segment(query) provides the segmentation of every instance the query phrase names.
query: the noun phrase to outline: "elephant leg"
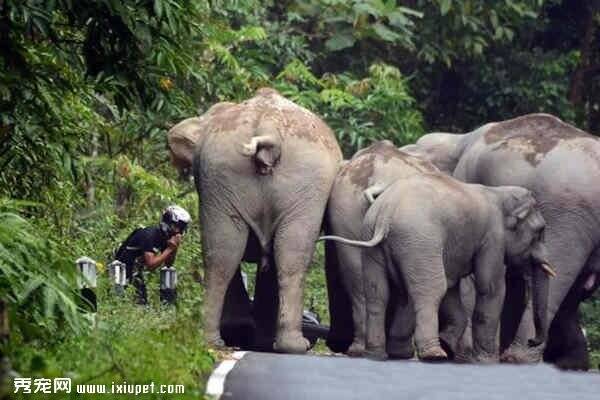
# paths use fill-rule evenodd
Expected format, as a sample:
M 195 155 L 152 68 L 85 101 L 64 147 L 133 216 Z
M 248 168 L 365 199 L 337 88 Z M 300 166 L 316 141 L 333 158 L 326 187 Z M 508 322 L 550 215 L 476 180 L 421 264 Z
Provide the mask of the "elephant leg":
M 334 352 L 346 352 L 353 341 L 353 320 L 351 311 L 352 305 L 349 294 L 343 286 L 336 244 L 331 241 L 325 241 L 325 269 L 328 295 L 330 319 L 330 327 L 326 343 L 329 348 Z
M 354 334 L 352 344 L 346 353 L 351 356 L 362 356 L 365 349 L 365 336 L 366 310 L 364 288 L 364 284 L 362 274 L 361 249 L 354 247 L 339 245 L 337 247 L 339 260 L 342 267 L 340 271 L 342 282 L 345 292 L 349 294 L 349 298 L 351 302 L 353 329 Z
M 275 338 L 277 319 L 277 314 L 279 303 L 279 291 L 277 279 L 277 271 L 274 257 L 271 257 L 268 268 L 264 271 L 257 267 L 255 291 L 253 306 L 253 314 L 256 326 L 252 349 L 260 351 L 272 351 Z
M 554 229 L 546 229 L 546 245 L 548 249 L 548 259 L 557 271 L 557 276 L 550 279 L 547 320 L 550 326 L 580 272 L 586 264 L 591 252 L 591 246 L 586 245 L 588 238 L 580 237 L 577 232 L 564 229 L 559 232 L 555 227 L 572 225 L 572 221 L 552 221 Z M 534 347 L 528 346 L 529 335 L 533 330 L 533 318 L 528 316 L 521 319 L 521 325 L 525 324 L 529 326 L 520 326 L 517 335 L 509 348 L 502 356 L 502 361 L 521 363 L 539 362 L 543 355 L 545 344 Z M 573 242 L 580 245 L 573 247 Z
M 505 293 L 505 274 L 506 268 L 503 262 L 505 250 L 492 240 L 480 250 L 476 258 L 474 272 L 476 296 L 475 306 L 472 318 L 473 350 L 474 361 L 481 362 L 498 361 L 498 330 Z
M 415 335 L 415 342 L 417 349 L 418 357 L 423 360 L 432 361 L 447 359 L 447 355 L 440 345 L 439 336 L 439 325 L 438 316 L 440 303 L 446 292 L 447 288 L 443 259 L 441 254 L 432 253 L 432 249 L 440 250 L 442 246 L 428 243 L 428 248 L 402 248 L 402 254 L 396 254 L 401 249 L 395 245 L 393 250 L 395 254 L 394 259 L 401 260 L 401 267 L 405 284 L 414 305 L 416 322 Z
M 471 322 L 475 303 L 476 294 L 474 277 L 473 273 L 460 280 L 460 290 L 461 302 L 463 306 L 467 320 L 465 329 L 457 345 L 457 349 L 454 355 L 454 361 L 467 362 L 471 359 L 473 349 L 472 326 Z
M 252 343 L 252 339 L 254 335 L 255 325 L 252 316 L 252 305 L 247 291 L 244 286 L 241 273 L 239 266 L 230 283 L 226 293 L 220 324 L 220 330 L 221 336 L 227 346 L 235 347 L 248 348 Z
M 548 343 L 544 352 L 544 361 L 553 363 L 562 369 L 582 370 L 587 371 L 589 368 L 589 355 L 587 345 L 587 340 L 582 331 L 580 321 L 579 305 L 584 293 L 583 286 L 586 276 L 580 276 L 570 290 L 567 296 L 563 302 L 550 327 Z
M 393 359 L 409 359 L 414 357 L 414 352 L 413 337 L 415 329 L 415 315 L 414 306 L 405 289 L 401 288 L 400 293 L 391 293 L 390 300 L 387 312 L 387 322 L 386 351 L 389 357 Z
M 590 365 L 587 339 L 581 330 L 579 304 L 587 298 L 591 296 L 599 285 L 598 278 L 598 272 L 600 272 L 600 248 L 596 248 L 589 258 L 583 272 L 575 281 L 551 324 L 547 346 L 544 353 L 544 361 L 555 363 L 560 369 L 588 370 Z
M 222 213 L 216 213 L 207 218 L 204 212 L 202 220 L 202 227 L 203 251 L 206 282 L 206 288 L 204 304 L 204 326 L 207 343 L 213 346 L 221 346 L 225 344 L 220 335 L 220 324 L 226 292 L 234 275 L 238 269 L 243 256 L 248 235 L 248 227 L 242 223 L 237 223 L 227 215 Z
M 464 333 L 468 322 L 466 312 L 461 301 L 460 284 L 458 282 L 455 286 L 448 289 L 441 303 L 439 312 L 441 325 L 440 326 L 440 340 L 443 348 L 452 360 L 458 349 L 459 342 Z
M 532 299 L 528 294 L 523 294 L 527 296 L 525 306 L 520 318 L 518 312 L 513 309 L 513 313 L 511 315 L 511 309 L 507 307 L 505 302 L 501 324 L 507 324 L 508 328 L 501 327 L 501 354 L 500 361 L 508 363 L 518 363 L 516 364 L 539 362 L 541 355 L 539 348 L 528 346 L 528 340 L 535 336 Z M 514 334 L 511 342 L 511 330 L 516 324 L 518 324 L 515 332 L 513 329 Z M 505 347 L 508 343 L 508 347 L 504 348 Z
M 585 371 L 589 370 L 590 364 L 587 340 L 582 331 L 579 318 L 579 311 L 566 306 L 564 313 L 562 309 L 557 314 L 551 326 L 549 339 L 544 354 L 544 361 L 555 364 L 558 368 L 569 370 L 581 370 Z
M 506 293 L 501 316 L 500 341 L 500 352 L 502 353 L 514 342 L 516 337 L 525 337 L 530 338 L 534 336 L 533 324 L 532 305 L 528 295 L 528 283 L 521 274 L 512 274 L 508 271 L 505 278 L 506 284 Z M 530 332 L 523 332 L 523 329 L 528 329 L 531 328 Z M 521 319 L 517 316 L 523 316 Z M 526 306 L 528 309 L 526 313 Z
M 386 262 L 382 249 L 377 247 L 364 249 L 361 257 L 363 270 L 365 294 L 366 306 L 366 344 L 365 355 L 370 358 L 378 360 L 387 360 L 386 347 L 385 322 L 389 296 L 389 285 L 386 268 L 393 268 L 393 266 L 386 266 Z
M 312 209 L 317 210 L 317 204 L 312 207 L 308 203 L 303 211 L 307 213 L 304 218 L 298 218 L 292 214 L 282 221 L 274 239 L 274 251 L 277 270 L 277 278 L 279 286 L 279 301 L 276 339 L 274 347 L 276 351 L 288 353 L 304 353 L 309 347 L 309 341 L 303 337 L 301 329 L 302 319 L 303 297 L 304 278 L 315 249 L 315 242 L 318 236 L 322 215 L 307 211 Z

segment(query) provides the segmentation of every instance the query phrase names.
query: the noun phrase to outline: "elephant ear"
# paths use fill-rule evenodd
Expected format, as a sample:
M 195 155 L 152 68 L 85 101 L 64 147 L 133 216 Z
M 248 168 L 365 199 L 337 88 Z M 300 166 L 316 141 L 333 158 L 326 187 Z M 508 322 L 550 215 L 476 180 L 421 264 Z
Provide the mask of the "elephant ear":
M 508 229 L 514 230 L 519 224 L 525 220 L 534 209 L 536 203 L 530 191 L 526 190 L 524 194 L 512 194 L 504 201 L 505 220 L 505 224 Z
M 171 163 L 175 166 L 182 176 L 187 176 L 192 166 L 195 146 L 204 139 L 205 133 L 207 131 L 205 122 L 202 118 L 196 117 L 183 120 L 171 128 L 167 135 L 167 143 L 170 155 Z

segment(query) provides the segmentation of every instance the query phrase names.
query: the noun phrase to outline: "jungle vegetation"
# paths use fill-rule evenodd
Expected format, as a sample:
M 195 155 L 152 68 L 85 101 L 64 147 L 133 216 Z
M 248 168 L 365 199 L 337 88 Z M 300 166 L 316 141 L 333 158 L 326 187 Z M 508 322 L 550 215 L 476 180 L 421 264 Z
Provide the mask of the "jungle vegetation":
M 2 338 L 1 349 L 21 376 L 68 377 L 79 383 L 154 382 L 186 384 L 186 397 L 198 397 L 217 354 L 205 348 L 201 335 L 202 267 L 197 224 L 193 226 L 179 255 L 180 299 L 177 309 L 164 309 L 153 294 L 151 309 L 145 311 L 106 295 L 106 282 L 99 288 L 100 308 L 95 324 L 79 310 L 74 290 L 74 259 L 85 254 L 106 265 L 114 249 L 135 226 L 155 224 L 163 207 L 175 202 L 190 210 L 197 222 L 197 199 L 189 181 L 180 179 L 169 164 L 165 132 L 179 120 L 201 113 L 217 101 L 241 101 L 263 86 L 274 86 L 284 95 L 321 115 L 335 131 L 346 156 L 375 140 L 387 138 L 402 146 L 431 131 L 465 132 L 487 122 L 534 112 L 548 112 L 594 134 L 600 131 L 600 2 L 583 0 L 265 0 L 0 0 L 0 298 L 9 310 L 10 338 Z M 322 264 L 318 253 L 307 284 L 306 303 L 327 320 Z M 600 298 L 584 304 L 584 317 L 595 366 L 600 359 Z

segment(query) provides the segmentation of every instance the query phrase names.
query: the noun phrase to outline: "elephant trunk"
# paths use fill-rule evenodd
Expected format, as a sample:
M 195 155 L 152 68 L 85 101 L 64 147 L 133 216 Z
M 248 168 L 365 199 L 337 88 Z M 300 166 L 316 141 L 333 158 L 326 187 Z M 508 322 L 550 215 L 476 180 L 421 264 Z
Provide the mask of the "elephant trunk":
M 549 292 L 549 278 L 557 275 L 546 260 L 543 245 L 539 245 L 540 250 L 533 252 L 531 257 L 532 265 L 532 284 L 533 288 L 532 292 L 533 314 L 536 334 L 535 338 L 529 341 L 529 346 L 538 346 L 546 341 L 548 330 L 548 319 L 547 312 Z

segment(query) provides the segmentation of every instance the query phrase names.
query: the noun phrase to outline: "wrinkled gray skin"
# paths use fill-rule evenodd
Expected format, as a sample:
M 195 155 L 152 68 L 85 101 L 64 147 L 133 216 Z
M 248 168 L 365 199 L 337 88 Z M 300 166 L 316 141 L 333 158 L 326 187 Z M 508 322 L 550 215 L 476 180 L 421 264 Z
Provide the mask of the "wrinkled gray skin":
M 461 134 L 434 133 L 424 136 L 415 144 L 403 149 L 428 159 L 441 169 L 466 182 L 480 183 L 491 186 L 516 185 L 530 189 L 539 203 L 540 210 L 547 223 L 546 236 L 550 263 L 556 267 L 557 277 L 551 280 L 547 320 L 553 327 L 548 343 L 559 343 L 572 336 L 572 343 L 567 343 L 562 351 L 554 349 L 550 357 L 555 363 L 578 369 L 588 369 L 586 358 L 573 353 L 586 353 L 580 333 L 573 336 L 567 332 L 579 332 L 575 316 L 581 296 L 576 293 L 594 290 L 600 277 L 600 148 L 600 140 L 548 114 L 532 114 L 501 122 L 487 124 L 472 132 Z M 514 362 L 530 362 L 540 360 L 545 346 L 527 347 L 527 338 L 532 332 L 532 316 L 527 313 L 520 319 L 524 305 L 519 299 L 525 285 L 517 281 L 508 286 L 512 289 L 507 292 L 507 304 L 501 332 L 501 349 L 513 343 L 504 353 L 503 360 Z M 574 293 L 568 301 L 567 294 Z
M 563 302 L 550 328 L 549 335 L 549 339 L 544 354 L 544 362 L 555 363 L 560 369 L 587 370 L 590 366 L 587 339 L 584 334 L 581 326 L 580 317 L 579 303 L 590 297 L 600 284 L 600 281 L 595 274 L 580 275 Z
M 236 273 L 242 260 L 261 264 L 258 278 L 275 279 L 278 289 L 278 297 L 261 300 L 266 303 L 277 304 L 274 349 L 281 352 L 302 353 L 308 349 L 308 342 L 301 334 L 302 299 L 305 273 L 312 257 L 332 184 L 341 161 L 341 152 L 332 131 L 315 115 L 286 99 L 271 89 L 260 89 L 254 97 L 239 104 L 226 103 L 216 105 L 195 123 L 201 134 L 194 151 L 193 162 L 194 177 L 200 200 L 200 210 L 206 291 L 204 305 L 204 331 L 209 344 L 215 346 L 225 345 L 220 333 L 220 325 L 227 291 Z M 267 337 L 258 340 L 271 340 L 268 336 L 269 328 L 264 326 Z M 255 307 L 263 308 L 257 298 Z
M 386 140 L 377 142 L 358 152 L 341 168 L 337 175 L 332 189 L 326 214 L 329 224 L 328 233 L 359 241 L 364 216 L 370 205 L 369 197 L 375 196 L 396 180 L 415 174 L 437 171 L 437 168 L 428 162 L 399 151 L 392 142 Z M 344 352 L 355 357 L 363 354 L 365 343 L 365 302 L 360 248 L 334 243 L 335 248 L 326 247 L 326 276 L 327 274 L 331 324 L 327 344 L 333 351 Z M 406 358 L 412 357 L 412 346 L 398 345 L 398 339 L 388 337 L 388 351 L 391 355 Z M 393 319 L 399 327 L 391 331 L 401 335 L 403 315 Z M 337 263 L 331 261 L 331 252 L 337 252 Z M 401 314 L 401 308 L 396 309 Z
M 543 269 L 545 262 L 546 250 L 543 242 L 544 220 L 536 208 L 536 201 L 527 189 L 509 186 L 493 187 L 464 183 L 442 174 L 416 174 L 406 179 L 399 179 L 377 197 L 365 215 L 361 237 L 369 242 L 354 241 L 333 236 L 325 237 L 348 244 L 365 247 L 362 253 L 362 263 L 367 306 L 366 355 L 378 359 L 387 359 L 385 325 L 386 312 L 391 292 L 407 292 L 414 305 L 416 323 L 414 337 L 419 358 L 423 360 L 447 359 L 447 354 L 441 346 L 440 337 L 452 351 L 466 328 L 466 315 L 461 303 L 459 281 L 470 274 L 474 274 L 476 298 L 473 322 L 473 361 L 495 361 L 498 357 L 496 336 L 505 293 L 505 263 L 510 270 L 529 271 L 538 289 L 533 294 L 535 307 L 545 310 L 547 297 L 548 279 Z M 451 321 L 440 333 L 438 322 L 438 311 L 442 320 Z

